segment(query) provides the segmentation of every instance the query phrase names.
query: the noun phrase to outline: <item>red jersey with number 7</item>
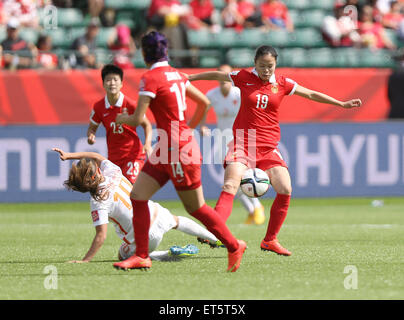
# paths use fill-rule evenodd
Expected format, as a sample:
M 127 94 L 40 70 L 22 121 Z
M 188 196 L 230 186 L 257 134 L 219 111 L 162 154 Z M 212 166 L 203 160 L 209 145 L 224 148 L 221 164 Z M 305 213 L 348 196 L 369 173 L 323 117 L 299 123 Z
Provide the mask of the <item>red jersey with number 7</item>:
M 164 131 L 168 137 L 167 146 L 175 145 L 180 148 L 192 140 L 192 132 L 186 123 L 184 113 L 186 109 L 186 87 L 191 84 L 186 77 L 181 74 L 178 70 L 170 66 L 167 61 L 161 61 L 153 64 L 151 68 L 142 76 L 140 84 L 139 95 L 144 95 L 152 98 L 149 107 L 155 117 L 157 128 Z M 162 140 L 161 132 L 159 132 L 159 140 L 164 143 Z
M 293 95 L 297 85 L 296 82 L 283 76 L 276 76 L 274 73 L 268 82 L 263 82 L 259 77 L 255 69 L 250 71 L 244 69 L 230 73 L 230 78 L 234 86 L 239 87 L 241 94 L 241 106 L 233 125 L 233 137 L 240 137 L 240 133 L 243 135 L 244 143 L 248 142 L 249 146 L 276 148 L 280 140 L 279 113 L 279 109 L 281 102 L 285 95 Z
M 111 106 L 106 96 L 102 99 L 96 102 L 91 113 L 90 120 L 93 124 L 98 125 L 101 123 L 104 125 L 106 132 L 106 136 L 108 151 L 108 159 L 113 162 L 117 163 L 125 159 L 128 159 L 132 160 L 145 157 L 145 153 L 143 151 L 143 145 L 136 132 L 136 128 L 126 125 L 117 125 L 115 122 L 116 115 L 123 112 L 121 111 L 126 107 L 128 114 L 133 114 L 136 107 L 135 102 L 121 93 L 119 98 L 115 106 Z

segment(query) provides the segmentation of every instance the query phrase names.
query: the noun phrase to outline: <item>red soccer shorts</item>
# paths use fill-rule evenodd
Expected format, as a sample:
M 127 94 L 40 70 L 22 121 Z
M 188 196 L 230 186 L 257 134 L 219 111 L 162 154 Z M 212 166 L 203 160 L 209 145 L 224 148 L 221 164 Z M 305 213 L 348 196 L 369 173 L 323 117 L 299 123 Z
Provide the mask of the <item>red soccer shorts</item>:
M 189 143 L 179 149 L 174 147 L 168 149 L 167 153 L 161 152 L 155 152 L 146 163 L 142 171 L 152 177 L 162 186 L 169 180 L 171 180 L 176 190 L 180 191 L 193 190 L 201 186 L 201 167 L 202 159 L 199 146 L 193 138 Z
M 175 163 L 163 164 L 159 163 L 157 164 L 153 164 L 148 161 L 143 167 L 142 172 L 146 173 L 157 181 L 161 187 L 164 186 L 167 181 L 171 180 L 176 190 L 180 191 L 193 190 L 201 186 L 201 164 L 184 164 L 180 162 Z
M 225 158 L 224 163 L 224 169 L 230 162 L 238 162 L 244 164 L 250 168 L 258 168 L 265 171 L 273 167 L 280 166 L 288 168 L 287 164 L 283 159 L 278 149 L 277 148 L 257 147 L 256 149 L 250 150 L 250 154 L 247 149 L 239 148 L 235 148 L 237 149 L 230 148 Z

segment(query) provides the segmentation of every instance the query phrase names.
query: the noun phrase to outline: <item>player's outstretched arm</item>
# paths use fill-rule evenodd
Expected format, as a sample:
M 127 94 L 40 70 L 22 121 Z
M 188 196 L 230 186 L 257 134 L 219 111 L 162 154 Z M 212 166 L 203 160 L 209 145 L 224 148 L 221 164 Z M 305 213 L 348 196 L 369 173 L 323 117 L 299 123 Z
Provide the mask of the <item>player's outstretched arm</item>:
M 339 106 L 343 108 L 349 109 L 352 108 L 359 107 L 363 104 L 362 103 L 360 99 L 354 99 L 347 101 L 340 101 L 323 93 L 308 89 L 299 85 L 297 85 L 295 92 L 295 94 L 313 101 Z
M 58 148 L 54 147 L 56 148 L 52 148 L 53 151 L 58 152 L 62 161 L 68 160 L 72 160 L 84 158 L 88 158 L 96 160 L 98 165 L 104 160 L 106 160 L 106 158 L 100 154 L 99 154 L 95 152 L 74 152 L 72 153 L 63 151 L 62 149 Z
M 77 260 L 67 261 L 70 263 L 83 263 L 90 262 L 102 246 L 106 238 L 107 234 L 107 224 L 103 224 L 95 227 L 96 231 L 96 233 L 93 240 L 90 248 L 82 260 Z
M 197 103 L 197 108 L 192 118 L 188 124 L 190 128 L 194 129 L 200 122 L 205 115 L 206 112 L 210 104 L 209 100 L 201 91 L 191 84 L 186 88 L 186 96 L 190 98 Z
M 189 81 L 206 80 L 211 80 L 224 81 L 231 82 L 230 78 L 229 73 L 221 71 L 207 71 L 209 72 L 204 72 L 196 74 L 186 75 L 188 77 Z

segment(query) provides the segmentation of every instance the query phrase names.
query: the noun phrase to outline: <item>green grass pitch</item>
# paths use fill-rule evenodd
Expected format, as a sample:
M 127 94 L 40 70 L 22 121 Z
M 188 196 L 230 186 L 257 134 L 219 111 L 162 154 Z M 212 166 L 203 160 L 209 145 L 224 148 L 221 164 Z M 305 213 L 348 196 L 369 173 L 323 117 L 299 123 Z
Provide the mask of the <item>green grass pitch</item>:
M 81 259 L 88 249 L 94 234 L 88 203 L 28 204 L 0 204 L 0 299 L 165 299 L 174 300 L 191 299 L 258 300 L 281 299 L 404 299 L 404 198 L 386 198 L 382 207 L 373 207 L 369 198 L 353 199 L 292 199 L 288 216 L 279 236 L 280 242 L 294 253 L 289 258 L 261 251 L 259 247 L 267 226 L 247 226 L 243 224 L 246 214 L 239 202 L 235 201 L 234 210 L 228 222 L 230 229 L 237 237 L 246 241 L 248 246 L 240 268 L 236 273 L 226 273 L 227 255 L 225 248 L 211 249 L 198 243 L 195 239 L 174 230 L 167 233 L 158 250 L 164 250 L 173 245 L 197 244 L 201 252 L 195 257 L 183 259 L 179 262 L 153 262 L 152 269 L 147 272 L 132 270 L 128 272 L 116 270 L 111 265 L 116 259 L 120 242 L 111 224 L 106 242 L 93 261 L 86 264 L 67 264 L 68 260 Z M 49 265 L 57 268 L 57 289 L 45 289 L 47 273 L 43 273 Z M 178 201 L 160 202 L 177 215 L 187 215 Z M 268 216 L 271 199 L 263 199 Z

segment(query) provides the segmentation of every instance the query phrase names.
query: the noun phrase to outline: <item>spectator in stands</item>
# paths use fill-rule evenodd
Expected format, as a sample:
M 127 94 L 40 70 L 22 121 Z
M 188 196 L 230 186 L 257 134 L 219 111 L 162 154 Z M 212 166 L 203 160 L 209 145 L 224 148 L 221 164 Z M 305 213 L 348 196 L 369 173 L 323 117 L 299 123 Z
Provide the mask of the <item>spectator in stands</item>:
M 227 4 L 222 10 L 221 15 L 225 28 L 234 28 L 238 31 L 240 31 L 244 28 L 250 28 L 257 27 L 262 25 L 261 17 L 261 13 L 251 0 L 226 0 Z
M 383 14 L 383 13 L 378 5 L 379 0 L 366 0 L 365 5 L 361 7 L 361 8 L 360 12 L 362 12 L 364 7 L 366 6 L 370 6 L 372 9 L 372 15 L 374 22 L 380 23 L 382 22 Z M 390 1 L 392 0 L 387 0 Z
M 382 0 L 370 1 L 368 0 L 368 2 L 371 2 L 375 4 L 371 6 L 373 7 L 373 6 L 377 7 L 377 8 L 381 14 L 381 15 L 385 15 L 386 14 L 390 11 L 391 5 L 391 3 L 395 1 L 396 0 Z
M 98 34 L 99 30 L 99 23 L 96 19 L 92 19 L 90 23 L 87 27 L 86 33 L 74 40 L 71 48 L 75 51 L 70 57 L 70 63 L 71 67 L 76 68 L 97 68 L 96 55 L 95 57 L 96 43 L 96 38 Z
M 2 58 L 2 66 L 9 69 L 24 68 L 31 67 L 33 64 L 33 58 L 37 55 L 37 51 L 36 47 L 32 44 L 28 43 L 19 36 L 20 21 L 16 18 L 13 17 L 8 20 L 7 27 L 7 35 L 6 39 L 1 42 Z
M 182 5 L 179 0 L 152 0 L 148 12 L 147 17 L 149 25 L 157 29 L 157 30 L 161 30 L 167 27 L 171 27 L 180 24 L 182 18 L 186 16 L 190 13 L 190 9 L 187 5 Z
M 131 60 L 133 58 L 136 51 L 136 46 L 134 40 L 131 35 L 130 29 L 127 25 L 121 24 L 116 25 L 116 33 L 114 34 L 112 39 L 109 39 L 108 44 L 109 49 L 112 51 L 113 57 L 113 63 L 122 69 L 134 68 L 134 65 Z
M 190 7 L 186 5 L 182 5 L 179 0 L 152 0 L 147 15 L 147 19 L 149 26 L 155 28 L 163 33 L 167 38 L 169 43 L 169 47 L 171 51 L 171 59 L 175 65 L 179 66 L 185 63 L 186 58 L 176 55 L 177 50 L 188 50 L 186 27 L 184 23 L 185 19 L 190 13 Z
M 238 7 L 237 0 L 226 0 L 227 4 L 226 5 L 223 9 L 221 13 L 221 17 L 225 28 L 234 28 L 237 30 L 241 30 L 244 22 L 244 19 L 240 12 L 238 11 Z
M 290 32 L 294 32 L 294 25 L 289 15 L 287 6 L 281 1 L 277 0 L 264 0 L 261 4 L 260 8 L 262 16 L 262 21 L 265 26 L 269 29 L 285 29 Z
M 34 0 L 2 0 L 4 18 L 7 20 L 11 17 L 13 18 L 17 18 L 21 26 L 25 27 L 34 28 L 39 28 L 39 14 L 38 16 L 36 1 Z
M 360 15 L 360 19 L 358 25 L 359 29 L 359 33 L 361 37 L 361 42 L 363 47 L 367 47 L 373 49 L 379 49 L 386 48 L 391 50 L 397 48 L 394 44 L 385 34 L 383 26 L 379 22 L 374 22 L 373 16 L 373 9 L 370 5 L 365 5 L 362 9 Z
M 331 46 L 338 47 L 343 47 L 354 46 L 359 45 L 361 40 L 360 36 L 356 30 L 357 24 L 354 18 L 350 12 L 345 10 L 346 6 L 343 2 L 338 1 L 334 7 L 334 16 L 329 15 L 324 18 L 322 26 L 322 31 L 324 38 Z
M 215 32 L 219 31 L 219 25 L 213 20 L 213 15 L 215 8 L 211 0 L 192 0 L 189 4 L 191 10 L 190 14 L 186 18 L 186 22 L 188 27 L 196 30 L 204 28 L 208 28 Z
M 38 54 L 37 57 L 37 66 L 41 68 L 50 69 L 54 69 L 58 67 L 58 56 L 54 53 L 52 53 L 52 40 L 50 36 L 46 35 L 40 35 L 37 41 Z
M 88 11 L 91 17 L 99 17 L 104 7 L 104 0 L 88 0 Z
M 396 30 L 399 28 L 400 23 L 403 19 L 404 17 L 400 10 L 401 8 L 400 3 L 397 1 L 392 1 L 391 4 L 390 11 L 383 16 L 383 18 L 382 22 L 384 27 Z

